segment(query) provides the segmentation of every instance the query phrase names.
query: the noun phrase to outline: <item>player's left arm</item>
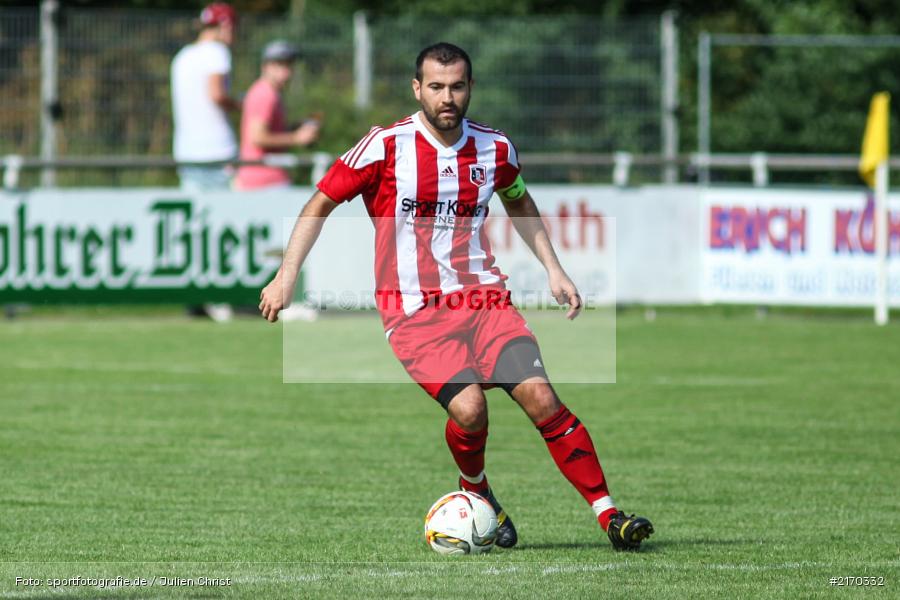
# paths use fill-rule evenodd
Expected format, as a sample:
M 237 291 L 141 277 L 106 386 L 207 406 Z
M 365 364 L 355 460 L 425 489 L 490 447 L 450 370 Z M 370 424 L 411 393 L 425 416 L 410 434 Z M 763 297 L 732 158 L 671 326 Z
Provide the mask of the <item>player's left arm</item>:
M 566 273 L 559 261 L 535 203 L 519 175 L 513 185 L 498 192 L 507 214 L 511 218 L 516 231 L 546 269 L 551 293 L 559 304 L 569 304 L 569 309 L 565 317 L 571 320 L 578 315 L 582 307 L 582 300 L 575 285 Z

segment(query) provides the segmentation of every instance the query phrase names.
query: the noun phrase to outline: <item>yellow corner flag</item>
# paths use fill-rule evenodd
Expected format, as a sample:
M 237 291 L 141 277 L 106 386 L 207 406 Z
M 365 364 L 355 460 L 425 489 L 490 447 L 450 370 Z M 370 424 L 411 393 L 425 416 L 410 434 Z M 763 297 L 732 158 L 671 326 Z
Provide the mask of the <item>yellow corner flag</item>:
M 870 187 L 875 188 L 875 171 L 879 164 L 888 159 L 889 153 L 889 112 L 890 94 L 886 92 L 879 92 L 874 95 L 871 102 L 863 140 L 861 157 L 859 165 L 859 173 L 861 177 Z

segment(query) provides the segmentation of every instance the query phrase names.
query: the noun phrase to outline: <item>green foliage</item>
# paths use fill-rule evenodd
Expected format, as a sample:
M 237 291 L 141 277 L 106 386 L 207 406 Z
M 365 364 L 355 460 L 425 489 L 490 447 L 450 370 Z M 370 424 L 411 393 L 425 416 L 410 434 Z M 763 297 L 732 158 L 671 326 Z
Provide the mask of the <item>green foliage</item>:
M 413 56 L 424 46 L 441 38 L 467 47 L 475 62 L 476 88 L 470 115 L 508 132 L 522 151 L 657 152 L 660 146 L 658 14 L 669 8 L 679 11 L 681 109 L 679 113 L 681 151 L 696 150 L 696 44 L 699 32 L 779 34 L 892 34 L 900 29 L 900 16 L 891 0 L 739 0 L 728 3 L 675 0 L 589 2 L 580 0 L 463 1 L 389 0 L 234 0 L 242 16 L 235 56 L 234 91 L 244 91 L 257 75 L 259 48 L 276 35 L 300 42 L 307 51 L 302 78 L 293 85 L 286 98 L 292 121 L 317 110 L 327 113 L 320 149 L 337 154 L 355 142 L 372 123 L 387 124 L 417 108 L 409 90 Z M 714 152 L 857 153 L 870 98 L 875 91 L 893 91 L 894 134 L 900 121 L 900 48 L 764 48 L 716 46 L 713 51 L 712 146 Z M 63 154 L 168 153 L 171 137 L 167 65 L 178 48 L 193 38 L 191 21 L 206 1 L 172 2 L 77 0 L 65 4 L 61 46 L 62 123 L 60 147 Z M 0 46 L 0 93 L 9 100 L 0 114 L 0 152 L 38 153 L 38 54 L 36 13 L 24 20 L 8 9 L 0 21 L 0 35 L 10 43 Z M 353 105 L 351 14 L 366 9 L 371 20 L 375 50 L 374 102 L 371 110 L 359 111 Z M 115 176 L 81 173 L 64 175 L 63 183 L 155 183 L 163 174 L 123 173 Z M 544 170 L 541 179 L 581 179 L 585 173 Z M 820 175 L 814 181 L 856 183 L 855 175 Z M 113 14 L 98 8 L 117 6 Z
M 448 22 L 422 17 L 407 16 L 378 19 L 373 24 L 373 38 L 379 41 L 375 71 L 383 75 L 376 91 L 376 104 L 388 103 L 411 108 L 409 82 L 413 73 L 413 59 L 421 48 L 442 39 L 464 47 L 473 59 L 475 84 L 470 117 L 506 131 L 522 151 L 542 152 L 563 151 L 611 151 L 619 149 L 651 153 L 659 146 L 657 81 L 658 50 L 655 22 L 635 21 L 624 24 L 606 24 L 597 18 L 557 17 L 551 20 L 532 17 L 511 18 L 458 19 Z M 630 107 L 629 114 L 622 116 L 623 107 Z M 486 30 L 499 34 L 485 36 Z
M 896 66 L 900 58 L 900 48 L 785 47 L 773 48 L 714 46 L 712 57 L 712 152 L 859 153 L 870 97 L 878 91 L 900 92 Z M 697 2 L 681 2 L 681 95 L 683 108 L 680 121 L 682 150 L 688 152 L 696 150 L 697 42 L 699 32 L 791 35 L 804 34 L 894 34 L 900 24 L 894 5 L 879 0 L 850 2 L 835 0 L 805 0 L 774 2 L 767 0 L 744 0 L 724 5 L 703 5 Z M 806 173 L 778 175 L 777 181 L 858 184 L 856 174 Z M 892 106 L 892 131 L 897 132 L 900 121 L 900 104 L 895 100 Z
M 370 17 L 373 43 L 374 78 L 371 108 L 359 111 L 354 104 L 352 19 L 349 14 L 334 15 L 309 7 L 299 15 L 286 18 L 243 14 L 233 52 L 232 93 L 243 94 L 259 75 L 259 52 L 268 41 L 283 37 L 300 44 L 305 54 L 296 79 L 284 95 L 290 122 L 319 111 L 325 114 L 323 134 L 316 148 L 339 155 L 358 140 L 372 124 L 388 125 L 418 109 L 410 88 L 415 57 L 422 47 L 443 39 L 463 45 L 473 57 L 477 83 L 469 116 L 508 132 L 521 152 L 612 151 L 654 152 L 659 146 L 657 21 L 606 22 L 599 17 L 502 17 L 442 19 L 414 14 Z M 193 17 L 186 13 L 132 11 L 110 14 L 88 9 L 66 9 L 60 32 L 60 89 L 64 114 L 59 126 L 61 155 L 110 154 L 169 154 L 172 135 L 168 65 L 178 49 L 194 39 Z M 125 171 L 116 174 L 80 171 L 59 174 L 61 184 L 123 185 L 173 183 L 173 173 L 161 180 L 158 172 Z M 13 47 L 10 61 L 36 64 L 26 75 L 0 80 L 0 89 L 17 92 L 26 82 L 30 95 L 16 94 L 23 107 L 35 108 L 38 86 L 37 45 L 27 41 Z M 37 118 L 15 136 L 0 138 L 0 152 L 37 153 Z M 532 180 L 576 177 L 574 172 L 550 173 L 532 170 Z M 0 120 L 15 121 L 14 113 L 0 111 Z M 309 174 L 297 173 L 298 181 Z

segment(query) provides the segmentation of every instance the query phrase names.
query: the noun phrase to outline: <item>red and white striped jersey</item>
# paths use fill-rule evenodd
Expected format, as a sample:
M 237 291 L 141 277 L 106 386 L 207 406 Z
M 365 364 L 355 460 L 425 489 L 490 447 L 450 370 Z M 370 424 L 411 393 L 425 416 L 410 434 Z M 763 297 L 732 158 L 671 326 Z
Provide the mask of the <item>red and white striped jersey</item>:
M 375 226 L 375 262 L 376 302 L 388 332 L 421 308 L 430 298 L 480 286 L 504 288 L 505 275 L 497 268 L 483 226 L 493 192 L 513 185 L 519 171 L 516 149 L 503 133 L 467 119 L 462 120 L 462 136 L 451 148 L 443 145 L 428 131 L 417 112 L 387 128 L 375 127 L 351 149 L 338 159 L 318 184 L 318 189 L 338 203 L 361 195 Z

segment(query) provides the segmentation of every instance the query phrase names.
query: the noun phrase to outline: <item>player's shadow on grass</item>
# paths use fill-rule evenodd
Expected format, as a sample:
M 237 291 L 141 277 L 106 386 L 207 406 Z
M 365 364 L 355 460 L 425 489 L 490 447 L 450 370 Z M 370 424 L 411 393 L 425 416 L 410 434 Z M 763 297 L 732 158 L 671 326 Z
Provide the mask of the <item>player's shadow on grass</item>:
M 642 545 L 639 553 L 650 553 L 691 546 L 726 546 L 753 545 L 756 541 L 744 539 L 706 539 L 656 540 L 652 538 Z M 601 538 L 596 543 L 576 542 L 556 542 L 532 544 L 519 544 L 516 548 L 522 550 L 595 550 L 608 544 Z
M 518 544 L 513 550 L 533 550 L 584 549 L 596 549 L 599 544 L 595 543 L 554 543 L 527 544 Z

